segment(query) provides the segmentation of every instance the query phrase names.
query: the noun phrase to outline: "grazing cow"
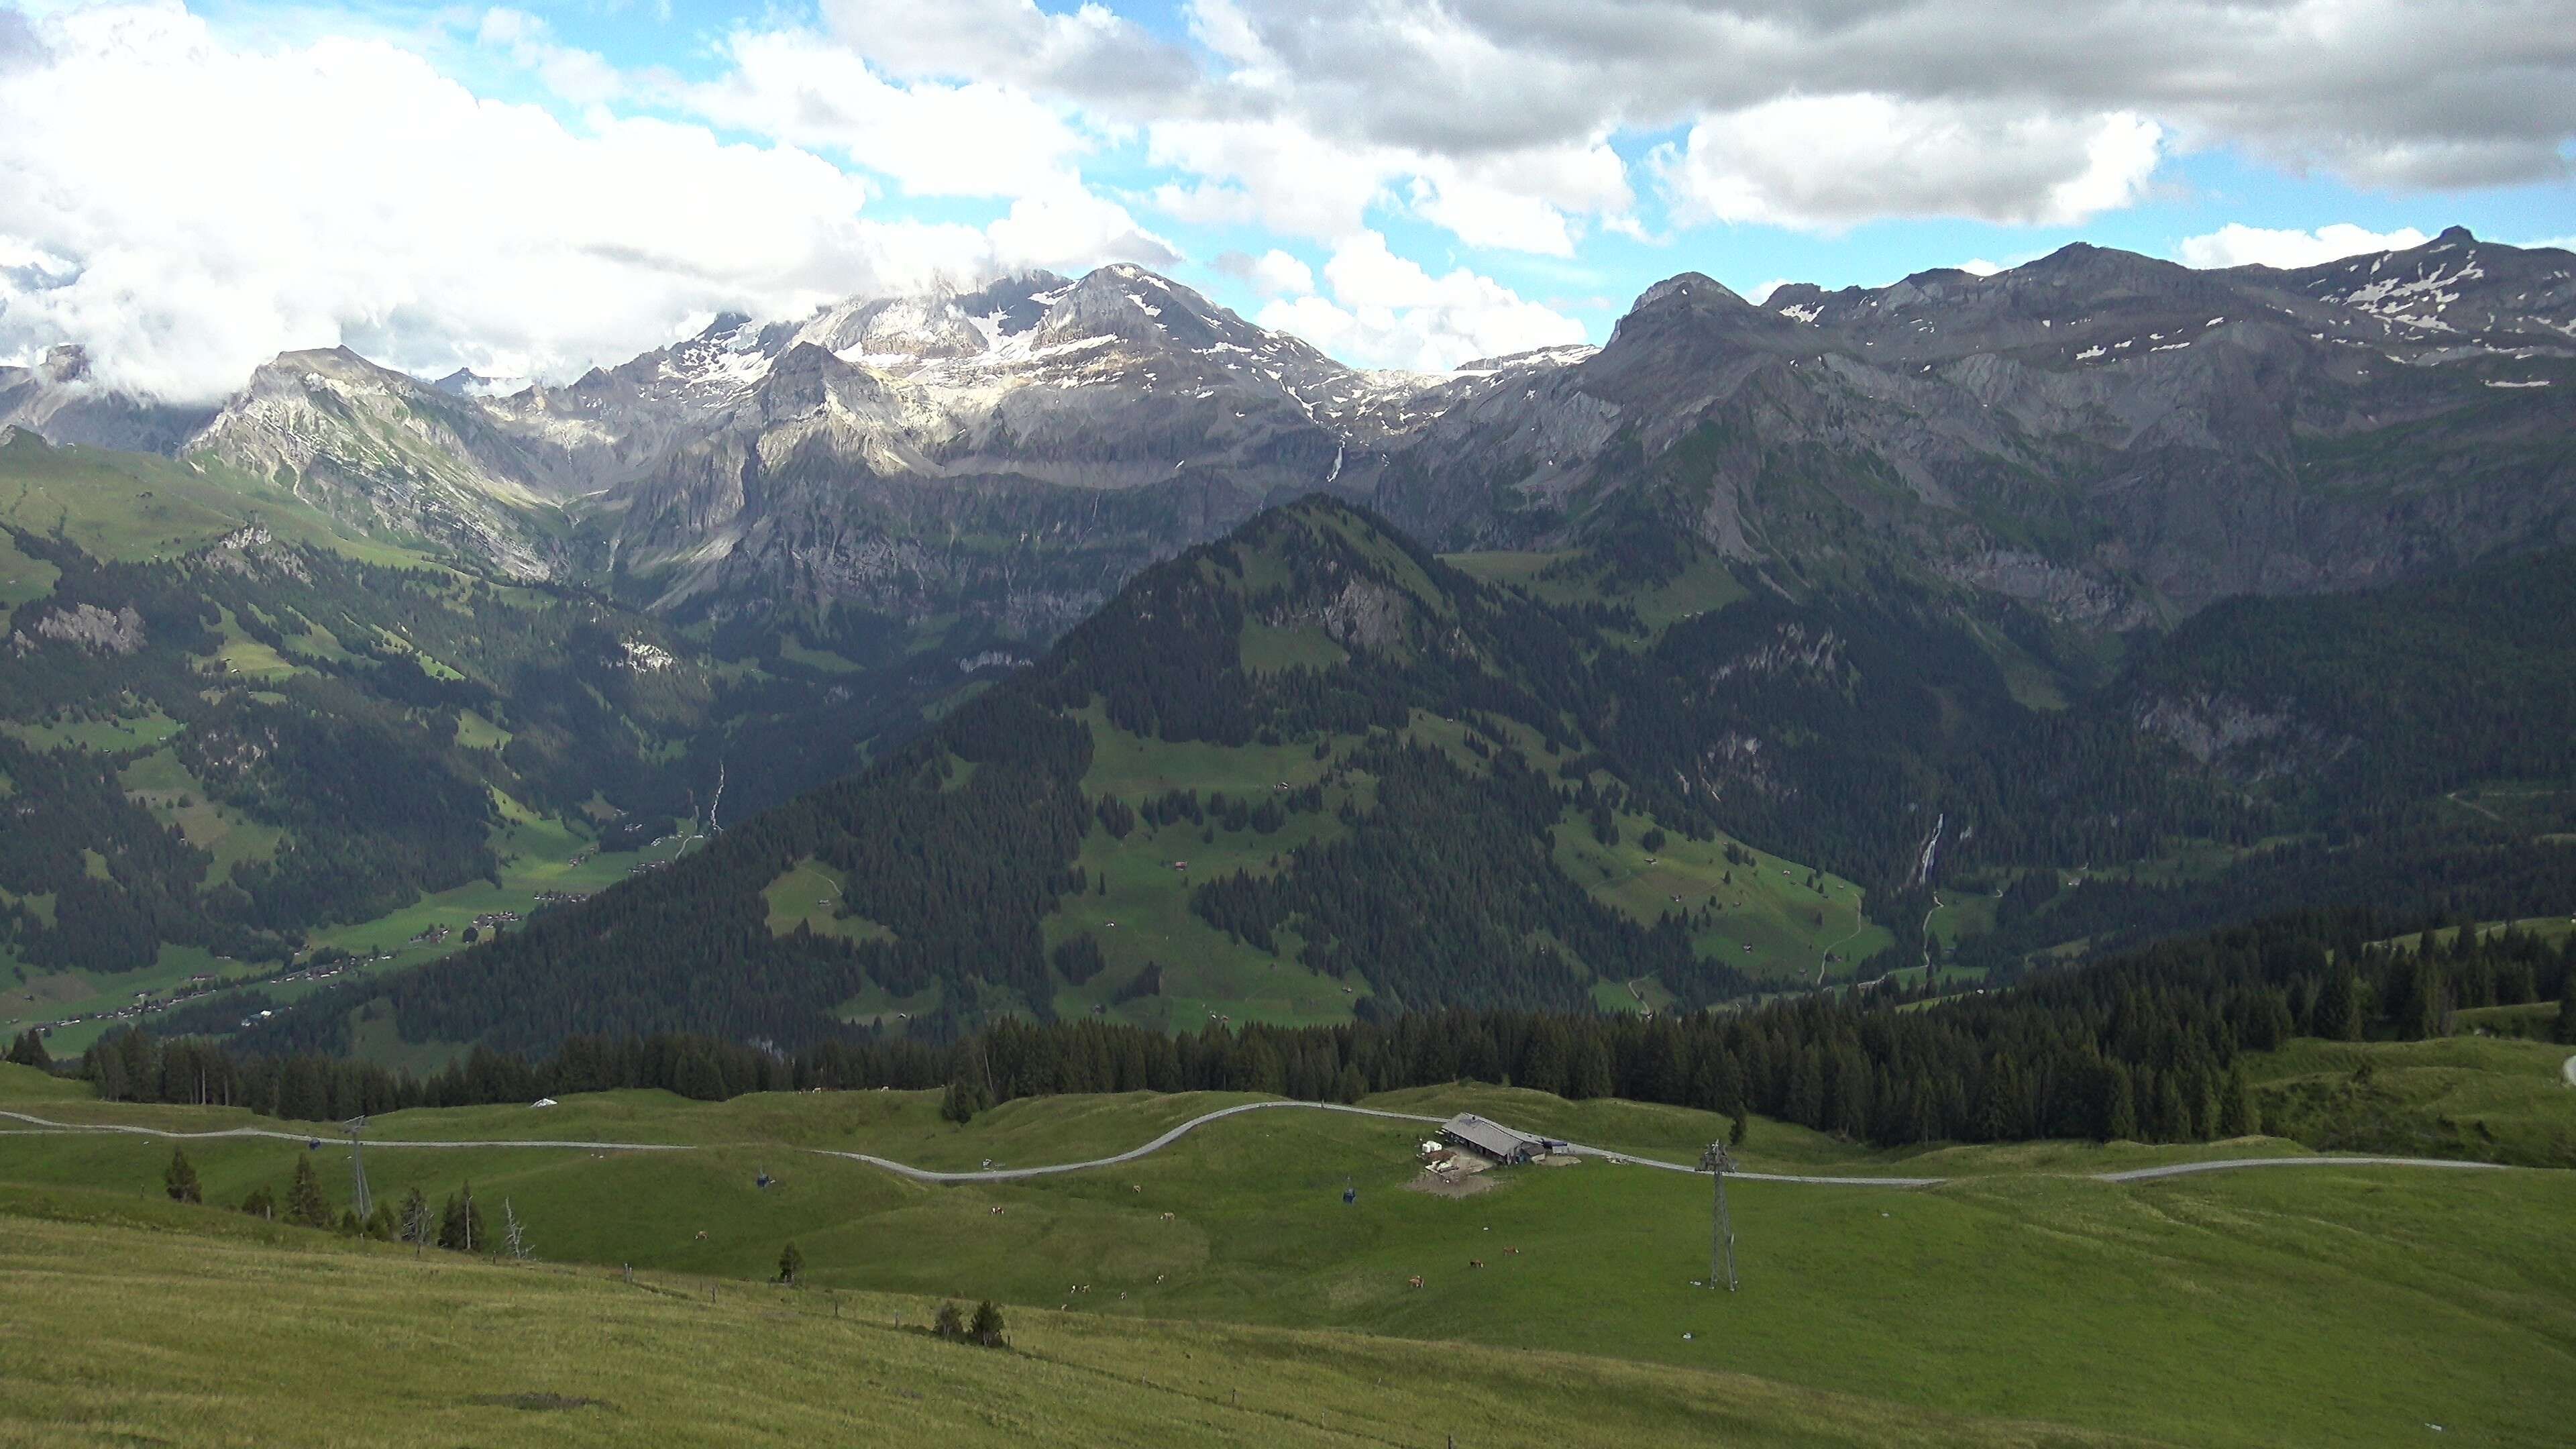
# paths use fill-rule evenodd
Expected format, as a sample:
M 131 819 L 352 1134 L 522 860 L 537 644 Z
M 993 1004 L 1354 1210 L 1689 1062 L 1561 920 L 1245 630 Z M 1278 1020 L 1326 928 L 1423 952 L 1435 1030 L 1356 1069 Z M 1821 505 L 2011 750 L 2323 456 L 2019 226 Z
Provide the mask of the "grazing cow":
M 1002 1206 L 993 1206 L 988 1208 L 989 1215 L 997 1216 L 1006 1215 L 1006 1208 Z
M 1131 1184 L 1131 1194 L 1141 1194 L 1141 1184 Z
M 1158 1273 L 1155 1277 L 1154 1282 L 1159 1283 L 1165 1281 L 1165 1274 Z
M 1520 1251 L 1516 1246 L 1506 1247 L 1505 1254 L 1508 1256 L 1515 1256 L 1519 1255 Z
M 1471 1259 L 1469 1266 L 1474 1269 L 1480 1269 L 1485 1266 L 1484 1262 L 1480 1259 Z
M 694 1241 L 708 1241 L 708 1233 L 704 1230 L 700 1230 L 695 1233 Z
M 1424 1279 L 1418 1275 L 1414 1275 L 1408 1281 L 1408 1287 L 1415 1289 L 1420 1289 L 1424 1287 Z
M 1171 1222 L 1176 1221 L 1176 1213 L 1166 1211 L 1161 1216 L 1161 1220 L 1165 1222 Z

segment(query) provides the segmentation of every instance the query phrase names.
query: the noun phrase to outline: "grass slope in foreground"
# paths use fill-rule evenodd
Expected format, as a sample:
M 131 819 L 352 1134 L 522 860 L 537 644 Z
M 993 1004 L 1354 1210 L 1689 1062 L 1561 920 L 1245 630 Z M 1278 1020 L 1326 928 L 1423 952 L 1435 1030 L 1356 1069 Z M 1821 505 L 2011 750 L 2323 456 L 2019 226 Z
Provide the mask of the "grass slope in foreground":
M 520 1148 L 369 1149 L 369 1173 L 380 1197 L 419 1187 L 434 1203 L 469 1181 L 490 1215 L 508 1199 L 551 1260 L 764 1279 L 788 1240 L 800 1244 L 813 1282 L 849 1291 L 959 1296 L 1136 1321 L 1184 1320 L 1611 1357 L 1681 1371 L 1734 1373 L 1941 1414 L 2026 1419 L 2205 1445 L 2418 1444 L 2433 1422 L 2485 1444 L 2560 1444 L 2576 1394 L 2576 1270 L 2562 1244 L 2576 1207 L 2576 1175 L 2313 1166 L 2109 1185 L 2082 1174 L 2218 1155 L 2285 1156 L 2301 1149 L 2268 1139 L 2175 1149 L 2047 1143 L 1875 1155 L 1779 1124 L 1754 1123 L 1748 1167 L 1951 1174 L 1936 1190 L 1737 1183 L 1731 1194 L 1746 1283 L 1733 1297 L 1690 1286 L 1707 1272 L 1708 1181 L 1603 1163 L 1501 1175 L 1494 1190 L 1456 1200 L 1406 1190 L 1418 1125 L 1288 1109 L 1225 1120 L 1135 1164 L 1017 1184 L 930 1188 L 789 1142 L 951 1165 L 1061 1161 L 1129 1147 L 1230 1098 L 1061 1098 L 1009 1104 L 961 1130 L 935 1123 L 934 1093 L 803 1094 L 694 1105 L 654 1093 L 621 1093 L 555 1108 L 404 1112 L 380 1120 L 387 1138 L 576 1137 L 708 1143 L 683 1154 Z M 1674 1157 L 1723 1129 L 1706 1113 L 1463 1087 L 1379 1098 L 1390 1109 L 1438 1113 L 1463 1107 L 1616 1148 Z M 158 1193 L 165 1141 L 67 1134 L 0 1138 L 0 1179 L 23 1193 Z M 234 1202 L 258 1185 L 282 1193 L 302 1144 L 234 1139 L 190 1144 L 210 1202 Z M 19 1099 L 37 1115 L 225 1127 L 230 1114 Z M 326 1145 L 319 1160 L 334 1210 L 346 1196 L 346 1152 Z
M 842 1444 L 1401 1445 L 1564 1446 L 1670 1443 L 1839 1446 L 1982 1445 L 2070 1446 L 2135 1442 L 2046 1426 L 1951 1418 L 1746 1378 L 1575 1356 L 1021 1310 L 1010 1313 L 1008 1351 L 944 1343 L 919 1331 L 935 1306 L 927 1298 L 722 1287 L 655 1274 L 630 1287 L 606 1272 L 499 1266 L 357 1245 L 166 1204 L 132 1204 L 97 1195 L 0 1193 L 0 1270 L 24 1290 L 1 1331 L 12 1369 L 0 1386 L 0 1439 L 25 1445 L 330 1443 L 341 1445 Z

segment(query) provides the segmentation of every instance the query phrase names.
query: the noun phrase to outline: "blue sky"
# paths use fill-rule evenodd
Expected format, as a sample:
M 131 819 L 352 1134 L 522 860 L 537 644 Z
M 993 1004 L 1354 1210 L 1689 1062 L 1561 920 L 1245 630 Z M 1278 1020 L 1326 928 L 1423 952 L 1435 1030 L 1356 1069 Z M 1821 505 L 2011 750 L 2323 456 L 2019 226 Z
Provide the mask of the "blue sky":
M 2200 264 L 2301 263 L 2465 226 L 2495 241 L 2576 238 L 2576 46 L 2576 5 L 2536 0 L 2463 8 L 2395 0 L 2079 7 L 2028 0 L 1349 1 L 1167 0 L 1074 7 L 1026 0 L 827 0 L 755 10 L 700 4 L 222 4 L 0 8 L 0 168 L 35 180 L 0 202 L 0 357 L 77 339 L 137 386 L 202 393 L 278 347 L 346 342 L 402 365 L 558 374 L 632 354 L 721 307 L 789 314 L 841 294 L 1123 259 L 1158 266 L 1244 313 L 1365 364 L 1433 368 L 1506 347 L 1602 338 L 1633 296 L 1665 275 L 1697 269 L 1750 294 L 1780 279 L 1874 286 L 1927 266 L 2011 266 L 2077 239 Z

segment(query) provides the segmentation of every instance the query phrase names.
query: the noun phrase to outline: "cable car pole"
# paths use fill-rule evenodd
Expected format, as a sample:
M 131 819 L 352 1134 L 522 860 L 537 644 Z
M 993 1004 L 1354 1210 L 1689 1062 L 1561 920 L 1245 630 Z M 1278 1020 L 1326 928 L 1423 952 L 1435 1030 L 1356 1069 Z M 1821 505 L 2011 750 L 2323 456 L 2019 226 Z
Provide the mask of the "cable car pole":
M 1734 1236 L 1726 1198 L 1725 1177 L 1736 1167 L 1730 1152 L 1724 1142 L 1712 1142 L 1698 1164 L 1698 1170 L 1712 1174 L 1715 1188 L 1712 1250 L 1711 1287 L 1715 1287 L 1719 1271 L 1723 1267 L 1725 1286 L 1729 1292 L 1737 1291 L 1738 1283 L 1734 1259 Z

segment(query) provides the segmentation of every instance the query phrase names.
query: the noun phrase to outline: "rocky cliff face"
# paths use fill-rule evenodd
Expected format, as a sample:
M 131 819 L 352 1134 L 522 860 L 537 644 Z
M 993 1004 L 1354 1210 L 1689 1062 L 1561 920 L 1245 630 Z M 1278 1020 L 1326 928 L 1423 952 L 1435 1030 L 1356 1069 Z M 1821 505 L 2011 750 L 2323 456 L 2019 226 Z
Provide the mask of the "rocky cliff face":
M 2008 597 L 2082 628 L 2123 628 L 2188 613 L 2229 594 L 2330 591 L 2416 576 L 2499 551 L 2575 537 L 2576 255 L 2491 246 L 2455 230 L 2420 249 L 2303 272 L 2205 272 L 2080 244 L 1990 278 L 1939 270 L 1873 290 L 1783 286 L 1757 308 L 1706 277 L 1682 275 L 1646 292 L 1603 350 L 1497 406 L 1477 396 L 1454 400 L 1408 459 L 1389 461 L 1378 504 L 1396 518 L 1454 539 L 1475 531 L 1548 543 L 1582 536 L 1588 517 L 1615 500 L 1647 507 L 1731 556 L 1790 579 L 1821 557 L 1857 556 Z

